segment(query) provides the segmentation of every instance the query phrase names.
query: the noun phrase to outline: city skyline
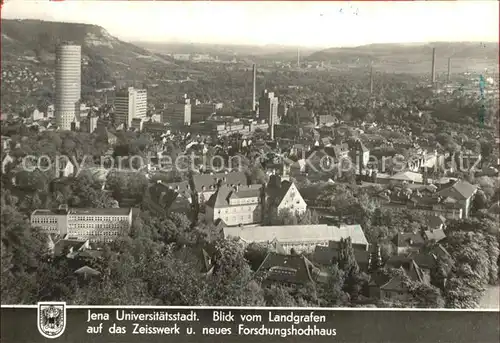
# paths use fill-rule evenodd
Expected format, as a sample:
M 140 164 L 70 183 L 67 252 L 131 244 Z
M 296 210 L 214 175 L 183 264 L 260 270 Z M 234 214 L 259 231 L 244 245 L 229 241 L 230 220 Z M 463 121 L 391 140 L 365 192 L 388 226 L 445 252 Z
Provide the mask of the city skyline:
M 37 1 L 23 7 L 23 0 L 7 1 L 3 6 L 2 17 L 6 19 L 34 19 L 93 24 L 101 26 L 111 34 L 125 41 L 164 42 L 184 42 L 218 44 L 273 45 L 314 47 L 319 48 L 362 45 L 380 43 L 411 43 L 445 41 L 498 41 L 498 2 L 480 1 L 374 3 L 356 2 L 244 2 L 240 3 L 230 2 L 113 2 L 69 1 L 61 2 Z M 471 24 L 479 19 L 482 25 Z M 329 35 L 324 32 L 341 33 Z

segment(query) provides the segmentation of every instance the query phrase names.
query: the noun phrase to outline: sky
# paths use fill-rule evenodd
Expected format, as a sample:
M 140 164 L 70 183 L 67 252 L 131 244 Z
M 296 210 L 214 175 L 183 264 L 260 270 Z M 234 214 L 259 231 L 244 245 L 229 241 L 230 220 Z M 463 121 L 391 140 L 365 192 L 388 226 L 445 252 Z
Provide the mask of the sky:
M 305 1 L 283 2 L 245 2 L 219 1 L 180 2 L 68 0 L 62 2 L 25 0 L 5 0 L 1 13 L 2 18 L 19 19 L 34 19 L 95 24 L 103 27 L 112 35 L 126 41 L 181 42 L 232 44 L 255 44 L 259 45 L 274 44 L 293 46 L 328 47 L 356 46 L 375 43 L 397 43 L 451 41 L 499 41 L 499 4 L 496 0 L 484 1 L 443 1 L 385 2 L 321 2 Z

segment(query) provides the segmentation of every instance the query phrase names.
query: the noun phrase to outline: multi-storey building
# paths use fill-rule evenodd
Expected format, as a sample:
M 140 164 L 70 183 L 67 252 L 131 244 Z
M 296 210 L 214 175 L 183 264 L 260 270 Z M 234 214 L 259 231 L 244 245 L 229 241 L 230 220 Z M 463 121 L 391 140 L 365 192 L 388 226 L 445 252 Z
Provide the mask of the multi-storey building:
M 216 113 L 216 109 L 215 104 L 209 104 L 196 104 L 192 106 L 191 112 L 191 118 L 193 123 L 205 121 L 208 118 Z
M 167 107 L 163 112 L 162 117 L 162 122 L 177 126 L 185 126 L 183 125 L 190 126 L 191 124 L 191 106 L 190 99 L 187 98 L 187 95 L 183 95 L 185 96 L 179 100 L 178 103 L 170 104 Z
M 274 139 L 274 125 L 279 124 L 279 120 L 278 111 L 279 101 L 277 97 L 275 97 L 274 92 L 268 92 L 268 90 L 264 90 L 259 100 L 259 117 L 263 118 L 268 120 L 269 124 L 270 135 L 271 139 Z
M 228 173 L 224 173 L 198 174 L 193 175 L 192 180 L 194 188 L 194 191 L 197 195 L 199 203 L 202 204 L 209 200 L 212 195 L 216 192 L 219 186 L 224 184 L 232 186 L 246 186 L 248 183 L 246 175 L 244 172 L 232 172 Z
M 222 185 L 210 198 L 206 203 L 206 216 L 208 220 L 215 222 L 220 219 L 227 225 L 230 226 L 260 223 L 262 220 L 262 185 L 258 185 L 240 186 L 235 186 L 231 187 L 227 185 Z
M 114 105 L 115 109 L 114 114 L 116 126 L 123 124 L 129 129 L 132 125 L 132 120 L 135 118 L 146 118 L 147 114 L 147 91 L 144 89 L 137 89 L 130 87 L 126 90 L 117 92 L 115 96 Z
M 79 120 L 79 113 L 81 93 L 81 46 L 68 43 L 60 44 L 56 49 L 55 93 L 55 113 L 57 126 L 62 130 L 71 130 L 72 126 Z
M 69 208 L 66 206 L 61 206 L 57 209 L 37 209 L 31 215 L 31 224 L 39 228 L 47 234 L 55 234 L 69 237 L 76 239 L 95 241 L 111 241 L 120 235 L 125 234 L 132 224 L 132 208 Z
M 294 214 L 303 214 L 307 209 L 307 205 L 294 183 L 282 179 L 282 177 L 274 174 L 271 178 L 265 191 L 265 205 L 267 209 L 276 209 L 278 215 L 280 211 L 287 210 Z M 282 176 L 286 179 L 287 177 L 286 172 Z

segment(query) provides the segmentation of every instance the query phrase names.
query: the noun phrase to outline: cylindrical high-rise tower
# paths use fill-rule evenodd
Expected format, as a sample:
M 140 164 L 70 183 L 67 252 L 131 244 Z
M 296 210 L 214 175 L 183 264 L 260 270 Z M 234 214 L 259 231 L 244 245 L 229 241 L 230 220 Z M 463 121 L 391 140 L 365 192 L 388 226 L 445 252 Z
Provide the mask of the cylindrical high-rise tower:
M 81 46 L 68 43 L 63 43 L 56 48 L 56 66 L 55 79 L 56 83 L 55 90 L 55 108 L 56 122 L 60 130 L 71 130 L 73 122 L 78 121 L 81 93 Z

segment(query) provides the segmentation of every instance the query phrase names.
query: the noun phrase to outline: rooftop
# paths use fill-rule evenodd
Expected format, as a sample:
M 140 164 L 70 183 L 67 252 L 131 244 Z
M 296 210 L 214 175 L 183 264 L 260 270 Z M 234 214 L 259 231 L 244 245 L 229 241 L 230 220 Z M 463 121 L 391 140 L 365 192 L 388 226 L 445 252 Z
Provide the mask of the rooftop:
M 111 215 L 109 216 L 118 215 L 127 215 L 131 212 L 132 208 L 71 208 L 67 211 L 63 209 L 38 209 L 33 211 L 32 215 L 48 215 L 46 216 L 61 215 L 71 214 L 78 215 Z
M 272 226 L 236 227 L 224 227 L 224 233 L 225 237 L 238 237 L 247 242 L 271 242 L 275 239 L 282 243 L 305 242 L 309 242 L 314 243 L 320 241 L 340 241 L 340 239 L 351 237 L 352 244 L 358 244 L 369 245 L 360 225 L 351 225 L 338 227 L 334 226 L 329 226 L 325 224 L 318 225 L 294 225 Z

